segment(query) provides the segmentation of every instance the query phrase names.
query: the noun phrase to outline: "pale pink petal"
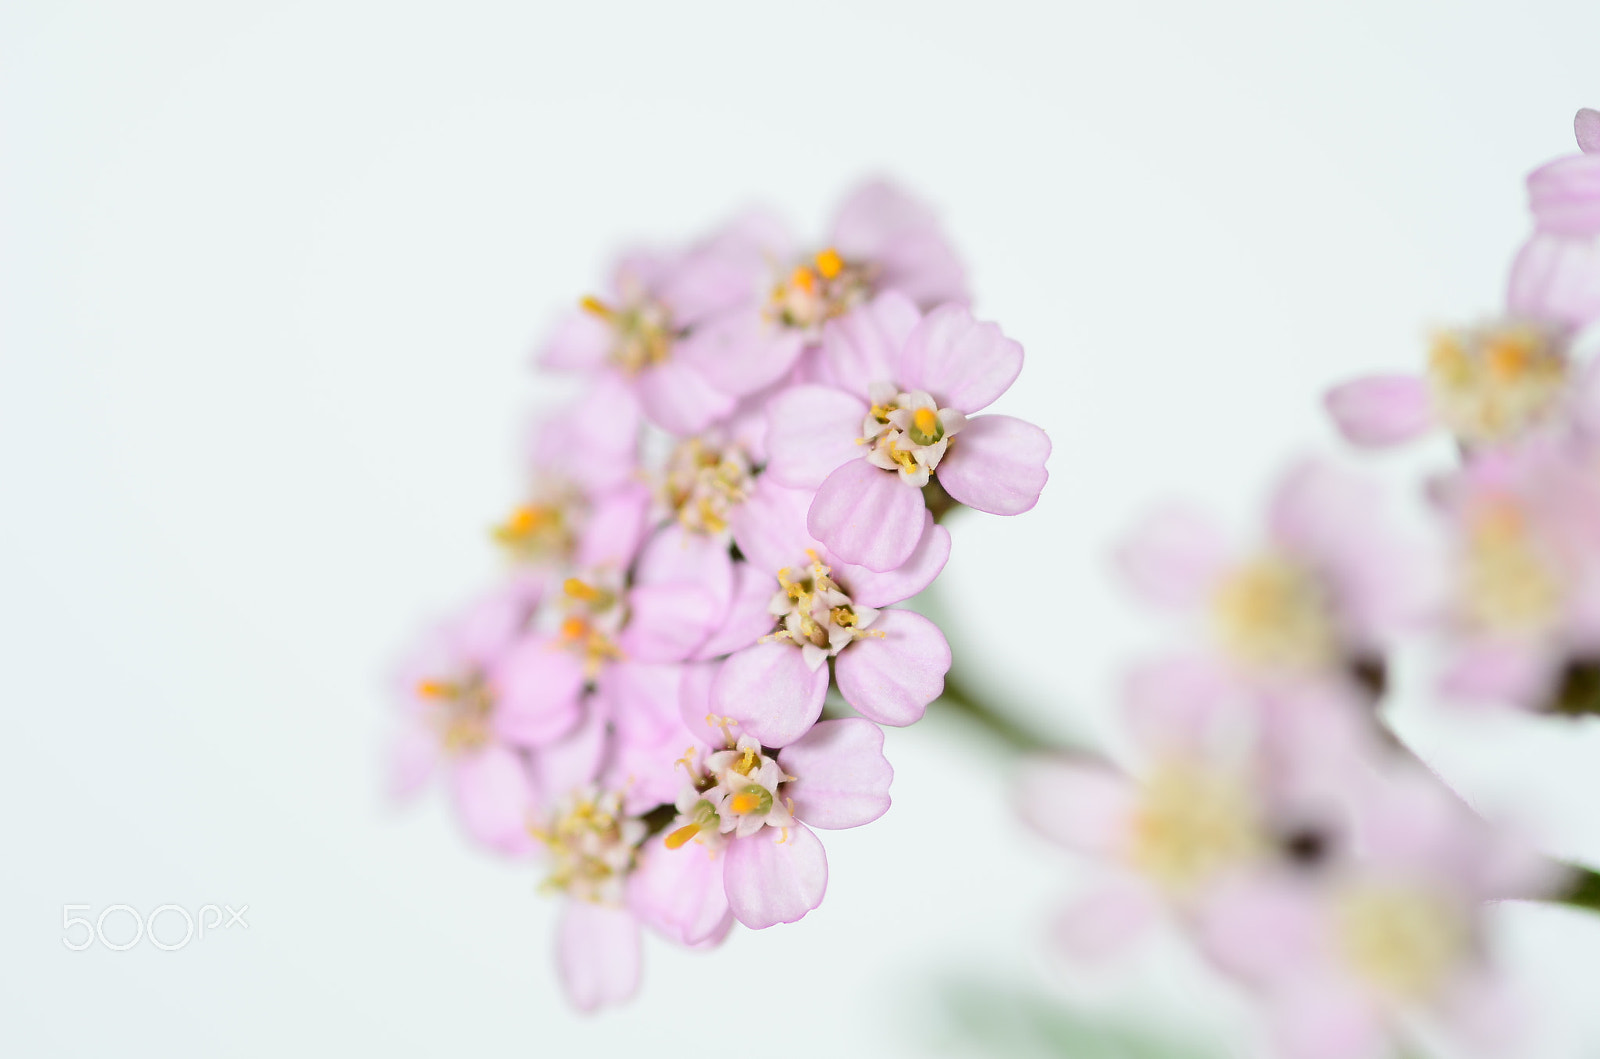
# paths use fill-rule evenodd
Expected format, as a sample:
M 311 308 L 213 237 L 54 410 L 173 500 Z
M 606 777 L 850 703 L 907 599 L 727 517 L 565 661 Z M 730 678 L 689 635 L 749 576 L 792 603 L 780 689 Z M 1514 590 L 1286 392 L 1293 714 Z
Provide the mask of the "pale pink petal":
M 1341 981 L 1331 980 L 1297 984 L 1274 999 L 1272 1012 L 1273 1036 L 1284 1059 L 1385 1059 L 1392 1054 L 1384 1023 L 1370 1000 Z
M 841 695 L 862 715 L 883 725 L 906 726 L 921 718 L 928 704 L 944 692 L 944 677 L 952 663 L 949 647 L 938 627 L 922 615 L 896 608 L 882 611 L 865 636 L 852 641 L 836 658 L 835 677 Z
M 592 497 L 592 509 L 577 541 L 574 560 L 579 567 L 625 569 L 632 561 L 646 533 L 648 515 L 652 500 L 650 490 L 641 484 L 631 483 Z
M 1230 552 L 1225 536 L 1210 518 L 1192 509 L 1172 504 L 1145 517 L 1117 550 L 1116 562 L 1133 591 L 1148 602 L 1177 609 L 1198 609 L 1208 603 L 1230 563 Z
M 810 826 L 827 829 L 851 828 L 875 821 L 889 809 L 893 770 L 882 752 L 884 737 L 880 727 L 859 717 L 818 722 L 803 738 L 785 747 L 778 756 L 778 763 L 785 773 L 796 778 L 783 789 L 793 800 L 793 813 Z
M 879 608 L 910 598 L 925 589 L 944 568 L 950 552 L 950 534 L 944 527 L 934 524 L 931 512 L 925 512 L 923 533 L 916 547 L 904 564 L 892 571 L 878 572 L 864 566 L 842 563 L 835 564 L 834 575 L 857 605 Z
M 954 438 L 937 470 L 938 481 L 955 500 L 979 510 L 998 515 L 1018 515 L 1034 507 L 1049 476 L 1045 465 L 1052 448 L 1045 431 L 1023 420 L 1001 415 L 985 415 L 969 419 L 959 435 Z
M 598 492 L 624 484 L 636 472 L 638 436 L 642 417 L 637 397 L 619 375 L 609 372 L 598 376 L 589 391 L 559 414 L 545 420 L 536 427 L 531 447 L 532 463 L 536 468 L 582 484 L 587 491 Z
M 680 584 L 697 585 L 714 596 L 720 607 L 725 607 L 733 589 L 733 564 L 726 541 L 715 536 L 693 532 L 674 522 L 657 531 L 644 546 L 633 565 L 632 580 L 635 585 Z
M 1245 877 L 1222 883 L 1210 893 L 1197 911 L 1196 935 L 1205 954 L 1227 973 L 1259 985 L 1282 985 L 1301 973 L 1314 972 L 1332 958 L 1326 922 L 1326 910 L 1315 891 L 1291 878 L 1271 879 Z
M 862 565 L 884 573 L 904 565 L 913 555 L 925 529 L 925 506 L 921 491 L 902 482 L 899 475 L 858 459 L 837 468 L 822 482 L 807 517 L 807 530 L 843 562 Z
M 806 826 L 797 822 L 787 829 L 765 828 L 751 836 L 733 840 L 724 851 L 724 884 L 729 905 L 737 920 L 754 930 L 797 921 L 822 902 L 827 885 L 827 863 L 822 843 Z
M 1590 108 L 1581 108 L 1574 117 L 1574 128 L 1577 144 L 1584 153 L 1600 153 L 1600 112 Z
M 563 913 L 558 936 L 558 962 L 563 985 L 573 1005 L 583 1011 L 591 1011 L 601 1006 L 626 1001 L 637 991 L 640 976 L 641 942 L 638 922 L 628 910 L 580 900 L 569 900 Z
M 582 659 L 554 637 L 530 637 L 523 640 L 499 660 L 488 676 L 494 707 L 492 721 L 495 731 L 501 739 L 521 746 L 534 747 L 555 739 L 571 730 L 580 718 L 580 697 L 586 679 Z
M 890 291 L 826 324 L 823 329 L 823 351 L 831 377 L 840 385 L 860 396 L 866 397 L 873 383 L 894 383 L 897 379 L 896 367 L 902 347 L 922 316 L 914 303 L 899 291 Z
M 743 730 L 770 747 L 781 747 L 802 737 L 820 715 L 829 683 L 828 667 L 820 665 L 814 672 L 805 664 L 800 649 L 786 642 L 768 642 L 732 654 L 722 666 L 711 688 L 711 713 L 738 719 Z
M 591 313 L 579 311 L 564 316 L 537 356 L 538 366 L 548 369 L 593 372 L 604 368 L 614 344 L 614 333 L 609 324 Z
M 601 789 L 621 791 L 623 798 L 623 812 L 640 816 L 659 806 L 673 803 L 682 789 L 684 774 L 677 762 L 684 754 L 689 735 L 676 725 L 666 730 L 619 726 L 612 741 L 612 751 L 600 776 Z
M 1600 157 L 1586 153 L 1558 158 L 1534 170 L 1526 179 L 1529 204 L 1538 233 L 1578 239 L 1589 239 L 1600 234 Z
M 876 181 L 861 186 L 843 202 L 833 228 L 833 245 L 847 261 L 868 263 L 876 268 L 879 289 L 899 289 L 924 308 L 968 298 L 963 267 L 943 234 L 935 214 L 927 206 L 885 181 Z
M 782 378 L 792 367 L 805 345 L 805 335 L 792 329 L 775 327 L 762 317 L 759 305 L 751 304 L 708 321 L 687 338 L 677 344 L 674 356 L 695 369 L 698 375 L 721 392 L 737 397 L 755 393 Z
M 1162 907 L 1157 894 L 1136 880 L 1126 879 L 1106 886 L 1075 901 L 1058 915 L 1051 931 L 1052 938 L 1069 958 L 1088 963 L 1102 962 L 1127 951 L 1160 915 Z
M 1504 980 L 1484 968 L 1472 968 L 1461 973 L 1448 985 L 1445 995 L 1438 1004 L 1438 1013 L 1446 1033 L 1463 1047 L 1467 1055 L 1517 1055 L 1517 1046 L 1526 1044 L 1535 1025 L 1523 997 Z
M 646 369 L 637 377 L 637 390 L 646 417 L 657 426 L 675 436 L 686 437 L 700 432 L 732 409 L 736 399 L 716 388 L 695 368 L 676 359 L 671 359 Z
M 969 415 L 981 411 L 1006 391 L 1020 374 L 1023 362 L 1022 345 L 1004 336 L 995 323 L 977 321 L 964 305 L 943 305 L 924 318 L 907 339 L 900 356 L 896 378 L 905 390 L 927 390 L 941 406 L 953 408 Z
M 773 399 L 768 409 L 768 438 L 769 461 L 766 471 L 777 483 L 794 488 L 814 489 L 836 468 L 849 461 L 862 461 L 864 449 L 857 442 L 868 407 L 862 399 L 844 391 L 816 385 L 801 385 L 782 393 Z
M 416 723 L 407 723 L 393 737 L 389 754 L 389 793 L 396 799 L 410 798 L 426 783 L 439 759 L 439 746 L 437 736 L 423 725 Z
M 652 738 L 676 732 L 680 721 L 679 708 L 684 666 L 679 664 L 653 664 L 622 660 L 608 665 L 600 675 L 596 694 L 602 697 L 604 705 L 619 728 L 638 734 L 638 738 Z
M 490 744 L 456 760 L 451 778 L 457 812 L 465 829 L 476 840 L 501 852 L 519 854 L 532 850 L 534 842 L 527 828 L 535 805 L 534 787 L 524 760 L 517 752 L 498 744 Z
M 1116 856 L 1127 845 L 1138 793 L 1129 778 L 1105 762 L 1090 758 L 1038 757 L 1025 764 L 1013 799 L 1022 818 L 1043 836 L 1070 849 L 1099 857 Z
M 533 774 L 542 805 L 551 805 L 568 792 L 594 782 L 608 746 L 608 711 L 600 708 L 598 703 L 591 703 L 582 722 L 566 735 L 533 751 L 530 755 Z
M 1432 429 L 1436 422 L 1426 382 L 1415 375 L 1378 375 L 1359 378 L 1329 389 L 1324 396 L 1324 405 L 1342 435 L 1352 444 L 1370 447 L 1388 446 L 1413 439 Z
M 702 845 L 690 843 L 677 850 L 666 849 L 661 836 L 646 841 L 639 851 L 639 863 L 628 883 L 628 901 L 642 922 L 674 941 L 687 945 L 698 945 L 724 931 L 729 910 L 723 883 L 723 864 L 720 858 Z
M 1513 315 L 1569 325 L 1578 329 L 1600 318 L 1600 239 L 1578 238 L 1546 233 L 1535 233 L 1522 247 L 1513 264 L 1508 284 L 1507 307 Z
M 1531 644 L 1509 643 L 1482 643 L 1463 647 L 1440 677 L 1440 691 L 1448 697 L 1472 704 L 1516 705 L 1529 708 L 1538 705 L 1549 692 L 1554 673 L 1552 660 L 1543 649 Z
M 715 719 L 720 717 L 712 705 L 711 689 L 722 666 L 718 661 L 683 665 L 679 704 L 680 718 L 690 737 L 706 746 L 720 747 L 728 741 Z
M 814 490 L 788 488 L 763 475 L 758 480 L 750 495 L 730 516 L 730 528 L 734 539 L 745 558 L 763 574 L 772 578 L 778 570 L 804 560 L 807 549 L 815 548 L 817 543 L 806 527 L 806 517 L 815 494 Z
M 672 584 L 649 584 L 636 586 L 628 592 L 629 620 L 616 640 L 626 658 L 643 662 L 671 662 L 685 660 L 702 644 L 721 620 L 726 610 L 726 596 L 720 599 L 712 591 L 689 582 Z
M 720 622 L 691 657 L 694 661 L 717 658 L 754 645 L 763 636 L 773 631 L 776 622 L 768 608 L 773 595 L 779 587 L 773 574 L 746 562 L 735 565 L 735 582 L 731 600 Z
M 1199 653 L 1141 661 L 1130 668 L 1123 683 L 1123 700 L 1126 716 L 1141 745 L 1157 752 L 1202 747 L 1218 718 L 1229 708 L 1238 706 L 1239 688 L 1228 666 L 1215 656 Z

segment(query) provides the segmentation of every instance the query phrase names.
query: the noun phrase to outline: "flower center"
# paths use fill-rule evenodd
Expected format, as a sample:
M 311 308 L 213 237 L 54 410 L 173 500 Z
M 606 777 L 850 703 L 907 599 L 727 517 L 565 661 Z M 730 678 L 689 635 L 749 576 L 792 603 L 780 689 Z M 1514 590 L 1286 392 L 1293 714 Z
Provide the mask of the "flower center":
M 951 438 L 965 425 L 965 416 L 952 409 L 940 409 L 930 394 L 923 391 L 898 392 L 892 384 L 875 383 L 868 390 L 873 403 L 863 421 L 862 434 L 856 443 L 870 447 L 864 456 L 868 461 L 886 470 L 898 472 L 905 483 L 918 488 L 925 486 L 948 448 Z
M 1562 582 L 1554 566 L 1535 544 L 1522 513 L 1509 501 L 1498 501 L 1477 514 L 1470 526 L 1462 573 L 1466 611 L 1471 621 L 1491 631 L 1516 634 L 1532 634 L 1549 628 L 1558 618 L 1564 595 Z
M 631 377 L 646 368 L 668 361 L 676 334 L 665 306 L 644 297 L 621 307 L 613 307 L 592 296 L 585 296 L 580 303 L 581 307 L 610 325 L 613 335 L 613 343 L 609 355 L 611 362 Z
M 1188 893 L 1223 868 L 1254 858 L 1266 845 L 1265 835 L 1246 787 L 1235 778 L 1182 763 L 1169 763 L 1157 769 L 1143 789 L 1132 823 L 1131 859 L 1135 867 L 1169 892 Z
M 1239 567 L 1223 580 L 1213 599 L 1213 616 L 1216 633 L 1223 647 L 1242 663 L 1269 668 L 1312 669 L 1334 660 L 1339 647 L 1335 623 L 1319 579 L 1305 568 L 1280 556 L 1266 554 Z
M 436 708 L 430 711 L 429 720 L 444 750 L 452 754 L 474 750 L 484 745 L 489 740 L 489 722 L 493 701 L 488 687 L 479 674 L 473 673 L 462 680 L 427 679 L 419 683 L 416 693 Z
M 741 736 L 733 746 L 709 754 L 701 768 L 693 765 L 693 751 L 680 761 L 686 771 L 686 783 L 677 800 L 679 811 L 674 828 L 663 841 L 669 849 L 678 849 L 693 839 L 716 852 L 730 837 L 746 837 L 770 826 L 784 830 L 780 841 L 787 841 L 787 829 L 793 824 L 792 801 L 778 796 L 781 786 L 791 780 L 753 737 Z
M 784 326 L 800 329 L 813 329 L 829 319 L 840 316 L 865 301 L 872 293 L 872 270 L 867 266 L 848 262 L 833 249 L 829 248 L 816 254 L 810 262 L 797 265 L 785 280 L 775 286 L 771 294 L 766 312 L 768 318 Z
M 769 604 L 769 611 L 777 621 L 777 630 L 762 640 L 787 641 L 800 647 L 806 664 L 814 671 L 829 657 L 835 656 L 858 637 L 883 635 L 868 628 L 877 618 L 878 610 L 856 605 L 831 576 L 832 571 L 815 553 L 808 551 L 809 567 L 786 567 L 776 572 L 780 587 Z
M 581 900 L 606 904 L 622 904 L 622 881 L 634 865 L 635 849 L 645 836 L 646 828 L 641 820 L 621 814 L 622 796 L 616 792 L 597 793 L 590 791 L 565 797 L 546 828 L 529 828 L 533 836 L 545 844 L 552 857 L 552 871 L 543 884 L 545 890 L 559 890 Z
M 562 559 L 570 553 L 576 539 L 576 523 L 583 515 L 583 501 L 574 491 L 559 488 L 549 490 L 545 496 L 514 509 L 506 520 L 492 529 L 493 539 L 517 560 L 533 563 Z
M 690 531 L 710 535 L 720 534 L 727 531 L 729 513 L 748 496 L 752 481 L 751 465 L 744 451 L 736 445 L 715 446 L 693 437 L 677 445 L 669 457 L 660 483 L 659 494 L 667 507 L 684 527 Z
M 607 662 L 620 660 L 623 656 L 614 639 L 626 620 L 626 608 L 623 604 L 620 584 L 608 584 L 598 576 L 589 580 L 571 576 L 564 581 L 562 603 L 565 615 L 559 627 L 559 638 L 565 646 L 584 656 L 587 674 L 592 679 Z
M 1334 908 L 1339 951 L 1353 971 L 1372 986 L 1400 1001 L 1422 1001 L 1434 994 L 1452 968 L 1466 955 L 1469 942 L 1466 927 L 1458 910 L 1438 895 L 1402 887 L 1367 886 L 1342 896 Z
M 1513 436 L 1543 418 L 1552 408 L 1567 385 L 1569 364 L 1561 340 L 1555 334 L 1527 324 L 1505 323 L 1479 329 L 1445 332 L 1436 337 L 1429 353 L 1428 379 L 1435 405 L 1443 422 L 1463 441 L 1471 443 L 1495 442 Z

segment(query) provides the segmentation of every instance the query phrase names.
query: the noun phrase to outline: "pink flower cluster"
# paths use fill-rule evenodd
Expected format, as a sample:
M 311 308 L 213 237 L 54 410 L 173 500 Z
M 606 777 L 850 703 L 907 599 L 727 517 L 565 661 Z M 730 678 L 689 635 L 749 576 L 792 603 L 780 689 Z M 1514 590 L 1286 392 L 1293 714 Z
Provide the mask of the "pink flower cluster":
M 1139 664 L 1126 677 L 1123 707 L 1135 751 L 1124 765 L 1071 756 L 1037 761 L 1018 792 L 1021 813 L 1049 838 L 1106 862 L 1106 879 L 1073 902 L 1060 922 L 1060 942 L 1081 959 L 1108 955 L 1159 915 L 1184 928 L 1214 965 L 1260 995 L 1268 1010 L 1277 1053 L 1296 1059 L 1372 1059 L 1396 1053 L 1409 1028 L 1423 1022 L 1470 1052 L 1516 1045 L 1515 1003 L 1493 967 L 1488 902 L 1550 896 L 1563 884 L 1566 870 L 1488 824 L 1389 735 L 1382 714 L 1396 654 L 1418 641 L 1440 648 L 1431 688 L 1442 701 L 1504 704 L 1544 712 L 1600 714 L 1600 367 L 1580 362 L 1586 331 L 1600 316 L 1600 152 L 1600 112 L 1582 111 L 1576 124 L 1583 153 L 1547 164 L 1529 176 L 1535 231 L 1514 260 L 1505 316 L 1435 337 L 1425 374 L 1368 376 L 1332 389 L 1326 404 L 1343 436 L 1361 447 L 1392 445 L 1438 428 L 1454 435 L 1461 461 L 1424 490 L 1434 534 L 1408 542 L 1386 518 L 1380 490 L 1362 476 L 1319 461 L 1294 466 L 1273 491 L 1259 539 L 1243 547 L 1200 513 L 1170 506 L 1139 527 L 1118 554 L 1123 573 L 1139 596 L 1186 619 L 1195 645 Z
M 911 725 L 942 692 L 951 652 L 936 625 L 902 605 L 942 571 L 952 542 L 938 517 L 957 504 L 1003 515 L 1030 510 L 1045 484 L 1049 440 L 1037 426 L 986 411 L 1022 370 L 1022 347 L 970 313 L 962 268 L 928 209 L 887 184 L 870 184 L 846 200 L 823 247 L 802 251 L 772 217 L 752 213 L 685 247 L 624 254 L 608 287 L 561 322 L 538 356 L 540 366 L 579 377 L 582 396 L 538 427 L 531 444 L 528 494 L 494 534 L 514 562 L 506 582 L 428 638 L 406 666 L 400 691 L 406 715 L 394 756 L 397 786 L 414 791 L 435 770 L 446 773 L 462 823 L 473 839 L 505 853 L 543 855 L 549 889 L 568 896 L 558 944 L 563 981 L 580 1008 L 626 999 L 637 988 L 641 925 L 685 946 L 715 946 L 737 921 L 754 930 L 800 919 L 823 900 L 828 862 L 815 831 L 866 825 L 888 810 L 891 776 L 880 725 Z M 831 690 L 846 716 L 821 720 Z

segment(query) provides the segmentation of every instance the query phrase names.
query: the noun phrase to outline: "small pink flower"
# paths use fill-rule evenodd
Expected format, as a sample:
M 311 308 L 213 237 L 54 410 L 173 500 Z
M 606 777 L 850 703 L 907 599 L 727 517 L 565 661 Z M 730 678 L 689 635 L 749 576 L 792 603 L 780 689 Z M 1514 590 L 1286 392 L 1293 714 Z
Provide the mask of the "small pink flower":
M 1343 679 L 1382 660 L 1396 634 L 1420 622 L 1431 586 L 1426 567 L 1394 540 L 1381 517 L 1382 503 L 1372 482 L 1321 463 L 1307 462 L 1293 468 L 1281 478 L 1271 497 L 1264 542 L 1253 549 L 1239 549 L 1204 515 L 1174 507 L 1146 519 L 1119 551 L 1119 562 L 1134 590 L 1150 602 L 1203 619 L 1210 633 L 1218 664 L 1232 679 L 1268 683 Z
M 755 582 L 729 614 L 728 625 L 744 634 L 743 643 L 729 637 L 723 642 L 739 647 L 724 661 L 709 691 L 709 712 L 735 718 L 768 746 L 784 746 L 803 736 L 820 714 L 829 683 L 829 659 L 842 696 L 863 715 L 880 723 L 901 726 L 914 722 L 943 690 L 943 678 L 950 665 L 949 648 L 938 628 L 919 614 L 887 607 L 924 589 L 942 569 L 950 548 L 948 532 L 930 523 L 915 554 L 899 570 L 883 573 L 839 562 L 806 532 L 804 516 L 808 493 L 786 489 L 764 479 L 734 518 L 733 530 Z
M 882 754 L 883 734 L 877 726 L 859 717 L 818 723 L 801 739 L 772 755 L 752 736 L 743 735 L 720 750 L 698 751 L 683 763 L 688 774 L 676 804 L 679 814 L 664 844 L 679 857 L 720 856 L 727 903 L 736 919 L 754 930 L 798 920 L 821 903 L 827 884 L 827 863 L 822 844 L 807 824 L 826 829 L 850 828 L 871 822 L 887 811 L 893 771 Z M 683 850 L 691 841 L 700 848 Z
M 807 520 L 812 534 L 842 560 L 886 572 L 904 563 L 918 545 L 924 525 L 922 489 L 936 473 L 940 484 L 955 500 L 993 514 L 1013 515 L 1032 509 L 1047 479 L 1048 436 L 1031 424 L 1003 415 L 974 416 L 1006 391 L 1022 369 L 1022 348 L 992 324 L 977 322 L 963 305 L 944 305 L 923 318 L 908 298 L 891 291 L 825 329 L 824 353 L 841 388 L 800 385 L 774 398 L 769 411 L 769 475 L 785 486 L 818 490 Z

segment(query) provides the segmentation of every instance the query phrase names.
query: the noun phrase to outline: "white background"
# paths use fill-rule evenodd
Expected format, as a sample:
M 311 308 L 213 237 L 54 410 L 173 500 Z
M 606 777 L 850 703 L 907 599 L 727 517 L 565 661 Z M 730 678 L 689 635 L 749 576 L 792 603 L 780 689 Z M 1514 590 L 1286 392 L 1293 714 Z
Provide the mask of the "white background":
M 1426 328 L 1495 311 L 1510 254 L 1526 230 L 1521 175 L 1571 146 L 1571 112 L 1600 100 L 1600 7 L 1581 3 L 1102 4 L 92 4 L 44 0 L 0 6 L 0 462 L 4 734 L 0 756 L 0 1051 L 8 1055 L 925 1055 L 941 1047 L 940 982 L 973 978 L 1070 993 L 1087 1006 L 1163 1012 L 1173 1033 L 1201 1041 L 1247 1023 L 1243 1005 L 1169 942 L 1093 976 L 1051 962 L 1039 930 L 1083 874 L 1007 816 L 1004 757 L 953 721 L 889 733 L 897 805 L 872 828 L 827 836 L 832 889 L 819 912 L 706 956 L 650 945 L 644 994 L 627 1010 L 583 1020 L 564 1008 L 552 968 L 554 903 L 533 893 L 538 872 L 472 852 L 439 798 L 397 815 L 379 797 L 385 670 L 416 627 L 493 576 L 485 530 L 518 494 L 516 442 L 542 391 L 527 354 L 554 314 L 599 282 L 607 256 L 629 237 L 680 238 L 759 198 L 819 235 L 832 203 L 861 175 L 888 172 L 935 202 L 970 264 L 980 309 L 1024 343 L 1031 359 L 1003 409 L 1043 424 L 1055 440 L 1051 486 L 1028 517 L 961 519 L 947 587 L 963 608 L 950 630 L 961 661 L 1056 731 L 1105 732 L 1118 665 L 1168 632 L 1120 598 L 1105 553 L 1140 511 L 1176 490 L 1205 498 L 1240 524 L 1288 455 L 1333 444 L 1315 403 L 1323 385 L 1360 370 L 1415 365 Z M 1461 718 L 1417 707 L 1401 718 L 1427 756 L 1475 801 L 1526 817 L 1555 851 L 1600 862 L 1596 731 L 1534 721 Z M 1498 912 L 1510 965 L 1546 1028 L 1526 1056 L 1596 1054 L 1600 920 L 1547 908 Z M 249 904 L 248 926 L 175 951 L 66 951 L 61 906 Z M 1442 464 L 1444 448 L 1427 448 L 1390 468 Z

